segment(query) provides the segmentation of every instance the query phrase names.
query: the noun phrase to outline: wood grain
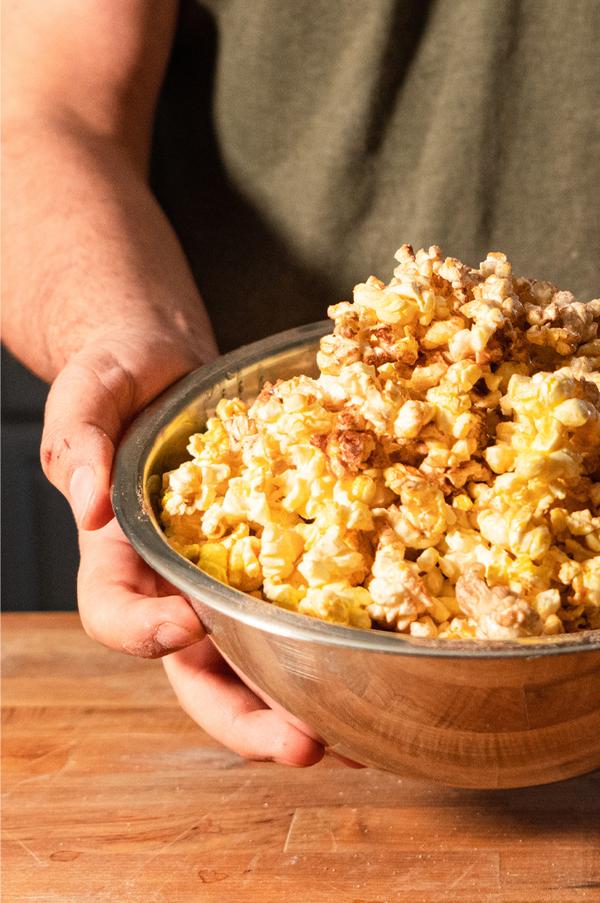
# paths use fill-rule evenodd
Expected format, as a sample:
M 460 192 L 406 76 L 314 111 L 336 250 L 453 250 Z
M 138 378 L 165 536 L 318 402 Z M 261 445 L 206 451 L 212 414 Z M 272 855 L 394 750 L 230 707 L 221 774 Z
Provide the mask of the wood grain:
M 98 901 L 185 901 L 274 903 L 300 896 L 305 902 L 344 901 L 351 903 L 427 903 L 437 901 L 528 903 L 570 903 L 600 900 L 600 773 L 546 787 L 491 792 L 461 790 L 407 780 L 369 769 L 355 772 L 329 759 L 312 769 L 300 770 L 243 761 L 211 740 L 178 710 L 159 663 L 139 661 L 104 650 L 86 638 L 75 615 L 4 615 L 3 746 L 3 900 L 7 903 L 94 903 Z

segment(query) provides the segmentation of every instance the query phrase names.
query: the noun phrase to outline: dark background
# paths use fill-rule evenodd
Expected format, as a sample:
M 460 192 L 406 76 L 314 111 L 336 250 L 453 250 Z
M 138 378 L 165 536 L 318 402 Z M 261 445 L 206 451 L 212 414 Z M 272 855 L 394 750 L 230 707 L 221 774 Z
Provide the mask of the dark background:
M 2 606 L 6 611 L 41 610 L 67 610 L 76 608 L 76 576 L 78 557 L 76 529 L 70 510 L 62 495 L 50 485 L 44 476 L 39 461 L 39 449 L 45 400 L 49 388 L 23 367 L 3 347 L 2 358 Z

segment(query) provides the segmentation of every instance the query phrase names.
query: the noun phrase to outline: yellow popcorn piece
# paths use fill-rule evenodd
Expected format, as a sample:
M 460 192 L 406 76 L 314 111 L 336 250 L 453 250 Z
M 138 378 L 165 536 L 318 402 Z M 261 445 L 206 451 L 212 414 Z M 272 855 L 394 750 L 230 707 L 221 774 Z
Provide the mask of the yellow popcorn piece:
M 252 592 L 258 590 L 263 582 L 263 574 L 259 560 L 260 542 L 256 537 L 246 536 L 236 541 L 232 546 L 229 552 L 228 565 L 228 581 L 231 586 L 246 592 Z
M 440 554 L 435 548 L 429 547 L 419 554 L 416 560 L 416 564 L 418 565 L 420 571 L 427 573 L 433 572 L 440 560 Z
M 371 619 L 366 611 L 372 600 L 368 591 L 361 587 L 354 587 L 346 583 L 334 583 L 322 588 L 309 588 L 298 606 L 298 611 L 329 622 L 345 625 L 366 628 L 371 627 Z
M 379 279 L 371 277 L 367 282 L 356 286 L 354 296 L 354 303 L 358 309 L 363 308 L 373 312 L 378 320 L 385 324 L 399 324 L 406 325 L 412 322 L 419 314 L 419 297 L 412 285 L 385 286 Z
M 367 571 L 363 555 L 352 546 L 351 535 L 344 535 L 342 530 L 336 526 L 330 526 L 323 533 L 303 556 L 301 561 L 298 565 L 298 570 L 306 580 L 309 586 L 323 586 L 346 578 L 351 583 L 359 583 L 365 578 Z
M 291 574 L 304 548 L 303 538 L 298 532 L 275 524 L 268 524 L 263 528 L 259 558 L 262 571 L 265 577 L 283 580 Z
M 537 594 L 534 600 L 534 605 L 536 610 L 544 622 L 547 622 L 549 618 L 555 616 L 561 607 L 561 600 L 559 591 L 556 589 L 548 589 Z
M 228 551 L 222 543 L 218 543 L 206 542 L 200 548 L 198 563 L 198 567 L 210 576 L 219 581 L 226 584 L 228 583 Z
M 216 416 L 223 421 L 227 421 L 236 416 L 241 415 L 245 415 L 247 412 L 247 406 L 240 398 L 228 399 L 223 398 L 218 403 L 216 409 Z
M 502 474 L 512 469 L 514 466 L 516 458 L 516 450 L 506 445 L 494 445 L 488 447 L 484 453 L 485 459 L 488 464 L 494 473 L 498 474 Z
M 600 298 L 583 303 L 549 283 L 515 277 L 505 255 L 494 251 L 475 269 L 442 254 L 436 246 L 415 252 L 405 244 L 396 252 L 397 268 L 387 284 L 373 276 L 355 287 L 353 299 L 329 307 L 334 332 L 322 338 L 317 359 L 320 377 L 296 376 L 264 386 L 250 405 L 239 399 L 221 399 L 203 431 L 189 437 L 187 461 L 163 475 L 159 520 L 173 549 L 220 581 L 279 606 L 337 624 L 398 631 L 412 637 L 448 639 L 482 637 L 497 639 L 557 634 L 600 627 Z
M 432 420 L 435 414 L 435 408 L 431 403 L 415 400 L 407 400 L 402 405 L 394 421 L 394 435 L 399 438 L 406 439 L 412 439 L 416 438 L 423 427 Z
M 444 577 L 440 570 L 432 570 L 422 578 L 427 591 L 435 602 L 438 601 L 434 598 L 440 594 L 444 585 Z M 440 602 L 438 609 L 441 613 L 435 618 L 440 622 L 445 620 L 448 616 L 448 612 L 443 610 L 443 607 Z
M 410 625 L 409 631 L 412 636 L 431 639 L 436 638 L 438 634 L 438 627 L 430 617 L 426 616 L 413 621 Z
M 294 571 L 284 583 L 276 578 L 264 577 L 263 593 L 268 600 L 281 607 L 293 611 L 298 609 L 300 603 L 306 594 L 307 590 L 307 586 L 301 575 Z

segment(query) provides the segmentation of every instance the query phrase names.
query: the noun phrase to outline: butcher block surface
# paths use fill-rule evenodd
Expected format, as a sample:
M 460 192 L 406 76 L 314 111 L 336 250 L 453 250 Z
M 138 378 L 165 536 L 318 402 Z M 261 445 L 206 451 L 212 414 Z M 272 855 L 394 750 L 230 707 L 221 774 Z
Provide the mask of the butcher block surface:
M 142 661 L 105 650 L 86 637 L 75 614 L 8 614 L 3 617 L 3 814 L 2 899 L 5 903 L 94 903 L 98 901 L 205 901 L 209 903 L 281 903 L 298 899 L 303 903 L 417 903 L 506 901 L 512 903 L 600 901 L 600 772 L 551 786 L 507 791 L 467 791 L 423 783 L 369 769 L 352 770 L 328 757 L 314 768 L 300 769 L 243 761 L 204 734 L 178 707 L 159 662 Z

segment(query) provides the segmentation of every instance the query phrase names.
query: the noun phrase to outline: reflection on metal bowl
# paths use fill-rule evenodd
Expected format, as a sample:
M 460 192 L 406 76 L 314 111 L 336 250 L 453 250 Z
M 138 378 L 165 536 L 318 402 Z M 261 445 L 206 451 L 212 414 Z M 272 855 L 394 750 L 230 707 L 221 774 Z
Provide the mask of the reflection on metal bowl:
M 254 398 L 264 381 L 303 373 L 315 374 L 314 353 L 329 324 L 320 323 L 288 331 L 227 355 L 181 380 L 147 408 L 130 428 L 117 454 L 112 501 L 120 524 L 139 554 L 188 598 L 220 651 L 256 691 L 303 722 L 336 752 L 363 763 L 394 772 L 472 788 L 498 788 L 541 784 L 575 776 L 600 766 L 600 631 L 514 642 L 423 640 L 381 631 L 341 627 L 280 609 L 215 581 L 170 549 L 159 528 L 153 506 L 162 472 L 182 462 L 188 435 L 201 429 L 221 397 Z

